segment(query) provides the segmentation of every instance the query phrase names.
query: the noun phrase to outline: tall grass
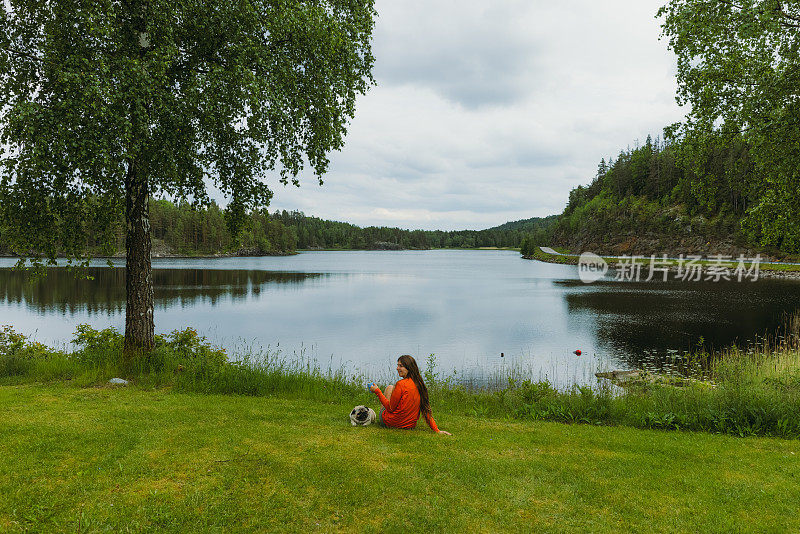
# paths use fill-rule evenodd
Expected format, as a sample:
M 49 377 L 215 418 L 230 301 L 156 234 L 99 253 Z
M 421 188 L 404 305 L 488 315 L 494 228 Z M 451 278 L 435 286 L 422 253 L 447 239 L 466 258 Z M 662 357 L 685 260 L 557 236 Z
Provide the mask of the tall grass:
M 113 328 L 96 331 L 87 325 L 79 325 L 72 342 L 75 348 L 72 352 L 55 350 L 27 339 L 7 326 L 0 327 L 0 385 L 60 380 L 69 381 L 80 387 L 105 385 L 111 377 L 124 377 L 143 388 L 172 388 L 179 391 L 206 393 L 256 395 L 289 394 L 319 400 L 357 396 L 368 397 L 363 386 L 364 378 L 354 374 L 347 375 L 343 368 L 323 370 L 316 362 L 304 357 L 286 359 L 278 351 L 240 354 L 238 360 L 230 361 L 224 349 L 213 347 L 193 329 L 177 330 L 165 336 L 157 335 L 154 349 L 150 354 L 136 358 L 128 368 L 123 363 L 123 336 Z
M 650 382 L 621 391 L 602 381 L 593 386 L 577 385 L 559 390 L 546 380 L 534 380 L 512 365 L 488 380 L 489 388 L 477 389 L 459 381 L 457 375 L 442 376 L 432 354 L 424 364 L 424 377 L 429 388 L 433 414 L 445 428 L 447 413 L 497 418 L 543 420 L 576 423 L 703 431 L 740 435 L 767 435 L 800 438 L 800 318 L 796 314 L 787 321 L 788 328 L 757 346 L 714 354 L 700 353 L 687 358 L 686 368 L 704 380 L 688 381 L 680 388 L 669 382 Z M 193 329 L 177 330 L 166 336 L 157 336 L 155 349 L 145 357 L 136 358 L 133 368 L 122 368 L 122 336 L 115 329 L 95 330 L 82 324 L 75 333 L 73 352 L 59 351 L 28 340 L 8 327 L 0 327 L 0 385 L 35 382 L 68 381 L 80 387 L 103 386 L 110 377 L 123 376 L 140 388 L 167 388 L 187 392 L 263 396 L 278 395 L 327 402 L 348 400 L 354 404 L 375 404 L 375 397 L 364 388 L 365 377 L 338 369 L 324 369 L 305 356 L 287 358 L 279 352 L 245 352 L 231 362 L 224 350 L 213 347 Z

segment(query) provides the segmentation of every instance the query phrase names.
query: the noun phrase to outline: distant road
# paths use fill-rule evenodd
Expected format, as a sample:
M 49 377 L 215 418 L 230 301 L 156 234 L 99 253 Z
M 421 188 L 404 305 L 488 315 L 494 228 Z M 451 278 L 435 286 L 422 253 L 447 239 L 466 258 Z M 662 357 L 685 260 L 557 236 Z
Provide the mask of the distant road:
M 549 247 L 539 247 L 542 251 L 548 254 L 555 255 L 565 255 L 563 254 L 562 254 Z

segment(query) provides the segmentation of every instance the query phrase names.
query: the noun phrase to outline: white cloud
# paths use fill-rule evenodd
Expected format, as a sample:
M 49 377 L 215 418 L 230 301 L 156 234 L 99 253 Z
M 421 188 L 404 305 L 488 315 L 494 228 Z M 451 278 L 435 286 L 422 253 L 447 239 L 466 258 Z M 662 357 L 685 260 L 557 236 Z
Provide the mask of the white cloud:
M 653 0 L 592 2 L 583 0 L 555 2 L 504 0 L 488 3 L 469 0 L 378 0 L 375 43 L 377 87 L 360 100 L 342 153 L 332 154 L 330 171 L 321 188 L 309 174 L 300 188 L 276 186 L 272 209 L 299 209 L 311 215 L 363 225 L 383 225 L 433 229 L 479 229 L 518 219 L 561 212 L 572 187 L 590 181 L 601 157 L 616 156 L 620 150 L 680 119 L 683 114 L 675 103 L 675 59 L 658 38 L 660 31 L 654 16 L 662 2 Z

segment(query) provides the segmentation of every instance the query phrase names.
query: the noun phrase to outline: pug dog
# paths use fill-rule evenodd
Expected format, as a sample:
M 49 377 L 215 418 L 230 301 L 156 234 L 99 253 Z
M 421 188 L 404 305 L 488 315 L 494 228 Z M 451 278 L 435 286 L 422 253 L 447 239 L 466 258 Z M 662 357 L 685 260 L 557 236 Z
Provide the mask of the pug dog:
M 350 419 L 352 426 L 366 426 L 376 422 L 376 415 L 373 409 L 360 405 L 354 408 L 350 413 Z

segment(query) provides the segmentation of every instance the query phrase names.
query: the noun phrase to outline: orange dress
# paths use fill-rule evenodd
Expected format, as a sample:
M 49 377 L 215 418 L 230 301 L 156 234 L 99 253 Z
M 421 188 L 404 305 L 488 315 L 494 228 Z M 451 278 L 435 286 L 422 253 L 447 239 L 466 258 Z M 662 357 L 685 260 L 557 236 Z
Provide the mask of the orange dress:
M 375 392 L 385 410 L 381 413 L 384 423 L 388 426 L 406 429 L 410 429 L 415 427 L 420 416 L 420 396 L 416 386 L 411 378 L 404 378 L 397 382 L 392 392 L 391 399 L 387 399 L 379 389 Z M 432 416 L 428 414 L 425 419 L 432 430 L 438 432 L 438 428 Z

